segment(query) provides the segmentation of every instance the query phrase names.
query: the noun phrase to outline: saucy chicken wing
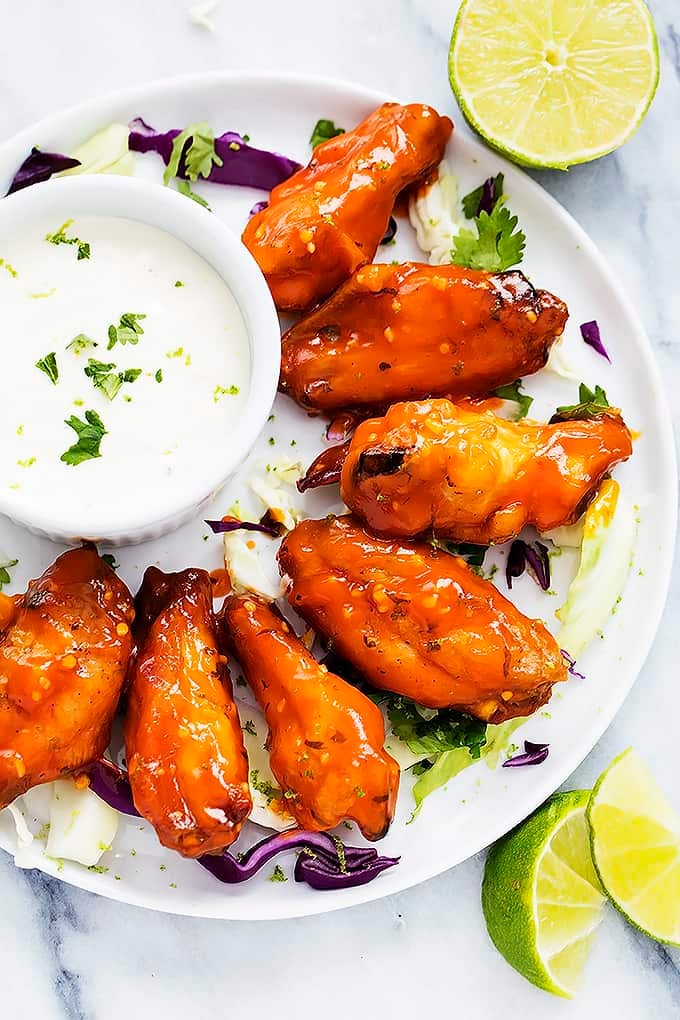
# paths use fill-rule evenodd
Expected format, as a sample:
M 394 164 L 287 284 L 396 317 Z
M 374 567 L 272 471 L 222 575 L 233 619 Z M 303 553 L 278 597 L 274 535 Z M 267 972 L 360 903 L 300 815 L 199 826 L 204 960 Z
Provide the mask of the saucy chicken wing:
M 460 709 L 492 724 L 534 712 L 549 699 L 553 684 L 567 679 L 567 670 L 556 642 L 541 622 L 524 617 L 492 584 L 473 573 L 463 560 L 423 543 L 381 539 L 368 534 L 349 517 L 304 521 L 286 536 L 279 551 L 280 571 L 291 580 L 287 597 L 293 608 L 374 686 L 402 694 L 427 707 Z
M 632 454 L 631 434 L 618 412 L 607 408 L 593 418 L 544 424 L 528 421 L 509 422 L 491 413 L 441 400 L 393 404 L 384 417 L 363 422 L 354 434 L 341 472 L 341 495 L 346 505 L 376 533 L 407 537 L 431 530 L 437 537 L 483 545 L 505 542 L 517 535 L 529 523 L 542 531 L 574 523 L 585 510 L 607 472 Z
M 386 833 L 394 813 L 399 781 L 399 766 L 383 748 L 385 734 L 382 713 L 365 695 L 318 663 L 275 609 L 260 598 L 247 595 L 227 598 L 221 616 L 224 640 L 235 652 L 268 723 L 271 769 L 285 794 L 286 806 L 302 829 L 328 830 L 347 818 L 355 820 L 367 840 L 377 840 Z
M 535 289 L 519 270 L 493 275 L 452 265 L 434 266 L 417 263 L 398 264 L 375 264 L 360 268 L 329 300 L 298 322 L 283 336 L 280 388 L 305 409 L 326 412 L 355 407 L 384 408 L 396 401 L 434 396 L 480 396 L 545 366 L 552 342 L 562 334 L 568 315 L 566 305 L 551 293 Z
M 76 772 L 104 753 L 110 739 L 110 732 L 131 650 L 131 626 L 134 614 L 132 597 L 124 584 L 90 545 L 63 553 L 39 579 L 31 582 L 26 593 L 11 600 L 3 596 L 0 617 L 0 807 L 4 807 L 32 787 Z
M 384 234 L 398 193 L 428 175 L 441 160 L 454 125 L 427 105 L 384 103 L 355 128 L 316 146 L 310 164 L 272 190 L 268 206 L 249 220 L 242 237 L 264 274 L 279 309 L 304 309 L 326 297 L 359 266 L 371 261 Z
M 125 731 L 126 757 L 135 808 L 153 825 L 162 844 L 189 858 L 217 852 L 233 843 L 252 807 L 248 781 L 248 764 L 239 721 L 224 657 L 218 655 L 210 577 L 205 571 L 190 569 L 170 575 L 150 566 L 137 597 L 138 624 L 136 628 L 137 652 L 132 667 Z

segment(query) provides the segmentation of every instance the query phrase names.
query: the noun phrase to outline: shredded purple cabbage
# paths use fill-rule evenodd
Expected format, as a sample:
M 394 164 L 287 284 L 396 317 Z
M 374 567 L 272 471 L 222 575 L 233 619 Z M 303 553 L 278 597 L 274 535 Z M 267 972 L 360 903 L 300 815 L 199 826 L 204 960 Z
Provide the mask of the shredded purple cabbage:
M 511 589 L 513 579 L 520 577 L 526 569 L 543 590 L 547 591 L 550 587 L 550 565 L 548 549 L 542 542 L 528 543 L 521 539 L 517 539 L 512 542 L 506 561 L 506 581 L 509 589 Z
M 564 649 L 560 649 L 563 658 L 567 666 L 568 673 L 575 678 L 584 680 L 586 679 L 585 675 L 576 670 L 576 660 Z
M 45 152 L 33 146 L 30 154 L 16 171 L 6 195 L 11 194 L 37 183 L 45 182 L 55 174 L 81 165 L 79 160 L 59 153 Z
M 382 245 L 389 244 L 396 236 L 398 227 L 397 222 L 394 216 L 390 216 L 386 232 L 380 243 Z
M 499 177 L 489 177 L 483 182 L 482 191 L 477 210 L 477 216 L 484 212 L 490 215 L 493 211 L 498 200 L 501 196 L 497 186 Z M 503 179 L 502 175 L 499 175 L 501 183 Z
M 267 837 L 252 847 L 238 859 L 226 850 L 221 855 L 205 855 L 197 861 L 220 881 L 231 885 L 248 880 L 279 853 L 294 850 L 300 851 L 293 874 L 297 882 L 305 882 L 314 889 L 325 890 L 353 887 L 371 882 L 382 871 L 397 864 L 400 858 L 380 857 L 375 849 L 346 846 L 325 832 L 309 832 L 295 829 Z
M 125 814 L 139 817 L 139 812 L 135 809 L 129 780 L 128 773 L 107 759 L 101 758 L 94 761 L 84 770 L 90 781 L 90 787 L 99 797 L 116 810 Z
M 214 164 L 206 180 L 216 184 L 246 186 L 269 191 L 301 168 L 299 163 L 281 154 L 256 148 L 248 144 L 241 135 L 235 132 L 227 132 L 215 138 L 215 151 L 222 161 L 222 166 Z M 145 153 L 153 151 L 159 154 L 166 165 L 170 162 L 174 140 L 181 132 L 179 128 L 160 133 L 138 117 L 130 123 L 129 150 Z M 180 161 L 178 177 L 185 178 L 184 158 Z
M 255 203 L 251 209 L 249 213 L 249 218 L 267 208 L 269 204 L 267 200 L 262 200 Z
M 274 537 L 279 537 L 281 533 L 281 529 L 274 524 L 269 522 L 265 519 L 259 522 L 244 521 L 232 516 L 226 516 L 220 520 L 205 520 L 205 523 L 210 527 L 214 534 L 230 533 L 239 530 L 245 530 L 259 532 Z
M 531 765 L 538 765 L 545 761 L 549 754 L 549 744 L 534 743 L 525 739 L 524 744 L 524 752 L 514 756 L 503 762 L 502 767 L 519 767 Z
M 601 339 L 599 327 L 597 321 L 593 320 L 580 325 L 580 331 L 584 342 L 611 363 L 611 359 Z
M 297 488 L 302 493 L 310 489 L 337 483 L 340 479 L 344 462 L 349 449 L 350 440 L 347 440 L 339 446 L 334 446 L 322 452 L 312 463 L 303 477 L 297 481 Z

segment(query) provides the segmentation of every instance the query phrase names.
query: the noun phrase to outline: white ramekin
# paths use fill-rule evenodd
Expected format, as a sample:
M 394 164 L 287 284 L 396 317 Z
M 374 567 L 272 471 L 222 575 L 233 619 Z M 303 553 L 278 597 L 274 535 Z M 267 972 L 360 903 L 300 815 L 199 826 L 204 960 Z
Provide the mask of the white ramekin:
M 280 360 L 280 332 L 277 314 L 267 284 L 252 256 L 234 233 L 213 214 L 171 189 L 132 178 L 110 175 L 90 176 L 83 175 L 52 180 L 16 193 L 0 201 L 0 237 L 9 236 L 38 219 L 54 216 L 55 223 L 87 214 L 131 219 L 162 229 L 188 245 L 214 269 L 231 290 L 245 322 L 249 342 L 251 367 L 247 401 L 240 421 L 224 436 L 205 436 L 216 452 L 209 473 L 202 471 L 188 475 L 161 519 L 146 512 L 143 492 L 132 493 L 124 511 L 111 520 L 88 521 L 81 507 L 67 504 L 56 491 L 49 505 L 10 506 L 0 490 L 0 512 L 33 532 L 59 542 L 75 545 L 84 539 L 119 546 L 155 539 L 192 519 L 214 497 L 246 458 L 269 416 L 278 383 Z

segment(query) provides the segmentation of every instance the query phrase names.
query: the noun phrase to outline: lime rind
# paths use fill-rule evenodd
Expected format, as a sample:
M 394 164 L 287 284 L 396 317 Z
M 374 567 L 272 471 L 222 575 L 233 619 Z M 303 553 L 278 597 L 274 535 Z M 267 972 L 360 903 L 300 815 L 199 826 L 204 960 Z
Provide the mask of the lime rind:
M 601 885 L 612 904 L 632 926 L 655 941 L 675 947 L 680 947 L 680 819 L 669 804 L 644 762 L 631 747 L 614 759 L 596 782 L 586 812 L 586 817 L 590 831 L 591 857 Z M 596 816 L 602 808 L 603 791 L 611 781 L 613 773 L 622 766 L 632 763 L 634 768 L 627 770 L 630 780 L 626 787 L 627 802 L 632 806 L 638 802 L 643 809 L 637 814 L 633 811 L 627 812 L 633 823 L 628 830 L 636 841 L 636 845 L 619 846 L 606 857 L 609 864 L 613 858 L 629 857 L 629 866 L 623 868 L 631 883 L 629 892 L 623 898 L 619 888 L 614 890 L 612 877 L 603 859 L 604 853 L 598 833 L 599 824 Z M 655 905 L 658 910 L 666 912 L 676 928 L 670 934 L 644 925 L 641 915 L 636 916 L 633 908 L 647 892 L 669 877 L 675 871 L 675 887 L 662 896 L 657 893 Z M 640 833 L 642 819 L 652 822 L 651 832 L 644 836 Z M 645 854 L 651 855 L 646 864 L 642 864 L 640 857 Z M 640 874 L 646 871 L 648 880 L 640 882 Z M 621 837 L 620 831 L 612 842 L 616 843 Z M 653 840 L 648 837 L 653 833 L 657 833 Z M 618 860 L 618 867 L 626 863 Z
M 454 23 L 451 37 L 448 62 L 449 80 L 456 99 L 467 121 L 480 136 L 494 149 L 517 164 L 528 167 L 566 170 L 571 166 L 591 161 L 614 151 L 630 139 L 642 122 L 656 93 L 660 74 L 659 47 L 652 16 L 643 0 L 628 0 L 630 8 L 639 16 L 647 31 L 647 46 L 632 47 L 647 53 L 650 73 L 624 129 L 612 134 L 604 144 L 576 147 L 558 157 L 548 151 L 544 154 L 513 144 L 514 133 L 506 127 L 492 129 L 472 107 L 472 101 L 468 101 L 465 86 L 461 83 L 457 63 L 458 46 L 465 33 L 461 29 L 466 18 L 478 0 L 463 0 Z M 530 57 L 520 43 L 513 73 L 518 78 L 533 79 L 534 92 L 538 95 L 544 90 L 546 78 L 536 74 L 536 61 Z M 575 128 L 573 104 L 570 100 L 569 91 L 559 79 L 547 79 L 554 93 L 550 98 L 554 109 L 567 112 Z M 515 115 L 522 105 L 509 95 L 505 106 L 504 117 Z M 520 22 L 525 35 L 534 34 L 540 41 L 540 29 L 525 19 Z M 497 62 L 489 51 L 486 39 L 487 57 L 479 64 L 489 67 L 489 75 L 493 74 L 492 68 Z M 608 104 L 611 109 L 620 104 L 625 92 L 609 90 L 614 101 Z M 608 89 L 596 77 L 591 77 L 593 92 Z M 519 21 L 521 9 L 519 5 L 512 5 L 512 18 Z M 543 138 L 551 125 L 548 119 L 543 125 Z M 598 124 L 598 116 L 588 118 L 591 123 Z M 583 68 L 578 77 L 587 78 Z M 504 18 L 503 27 L 507 33 L 508 25 Z M 611 52 L 624 51 L 616 46 Z M 499 90 L 501 83 L 497 78 L 496 84 Z M 626 76 L 622 68 L 621 79 Z M 550 0 L 546 0 L 545 7 L 549 6 Z M 607 60 L 606 48 L 602 47 Z

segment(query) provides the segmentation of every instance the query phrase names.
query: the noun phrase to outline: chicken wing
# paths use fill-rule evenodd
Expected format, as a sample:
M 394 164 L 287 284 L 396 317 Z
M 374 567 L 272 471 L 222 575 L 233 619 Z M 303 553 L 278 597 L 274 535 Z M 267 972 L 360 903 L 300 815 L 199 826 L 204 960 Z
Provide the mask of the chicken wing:
M 247 595 L 227 598 L 220 618 L 225 641 L 232 644 L 249 683 L 265 715 L 270 733 L 270 759 L 272 771 L 283 789 L 287 807 L 301 827 L 313 830 L 330 830 L 346 818 L 354 819 L 367 839 L 376 840 L 385 834 L 393 817 L 399 781 L 399 766 L 383 749 L 385 734 L 382 713 L 365 695 L 318 663 L 275 609 L 261 599 Z
M 2 631 L 0 635 L 0 807 L 4 807 L 31 787 L 74 773 L 105 751 L 131 651 L 131 626 L 134 615 L 132 597 L 123 583 L 90 545 L 63 553 L 38 580 L 30 582 L 26 594 L 12 600 L 2 598 Z
M 508 541 L 530 523 L 540 531 L 574 523 L 594 497 L 605 474 L 632 454 L 631 434 L 617 411 L 605 408 L 594 418 L 542 424 L 529 421 L 509 422 L 491 413 L 441 400 L 394 404 L 383 418 L 364 421 L 354 434 L 342 469 L 341 494 L 345 504 L 377 534 L 411 536 L 430 530 L 438 537 L 484 545 Z
M 547 291 L 536 291 L 519 270 L 492 275 L 451 265 L 437 266 L 406 262 L 400 265 L 378 264 L 362 267 L 326 302 L 297 323 L 283 335 L 280 389 L 304 408 L 325 413 L 352 407 L 385 408 L 393 402 L 436 396 L 480 396 L 545 366 L 552 342 L 562 334 L 568 314 L 565 303 Z
M 287 598 L 295 610 L 314 628 L 332 642 L 335 651 L 355 666 L 374 686 L 402 694 L 431 708 L 453 707 L 493 723 L 534 712 L 549 699 L 553 684 L 568 677 L 557 643 L 540 621 L 526 618 L 494 586 L 471 571 L 463 560 L 423 543 L 379 539 L 367 533 L 348 516 L 317 521 L 305 520 L 286 536 L 279 551 L 280 571 L 291 579 Z
M 309 165 L 272 190 L 268 207 L 252 217 L 243 232 L 243 240 L 263 271 L 279 309 L 303 309 L 326 297 L 359 266 L 371 261 L 384 234 L 398 193 L 427 175 L 439 164 L 454 126 L 449 118 L 422 104 L 401 105 L 386 102 L 355 128 L 316 146 Z
M 137 597 L 138 623 L 136 634 L 138 649 L 132 666 L 129 699 L 124 732 L 129 777 L 136 809 L 153 825 L 162 844 L 188 857 L 197 857 L 231 845 L 252 808 L 248 779 L 248 764 L 239 721 L 224 657 L 218 655 L 210 578 L 206 571 L 190 569 L 170 575 L 150 566 Z

